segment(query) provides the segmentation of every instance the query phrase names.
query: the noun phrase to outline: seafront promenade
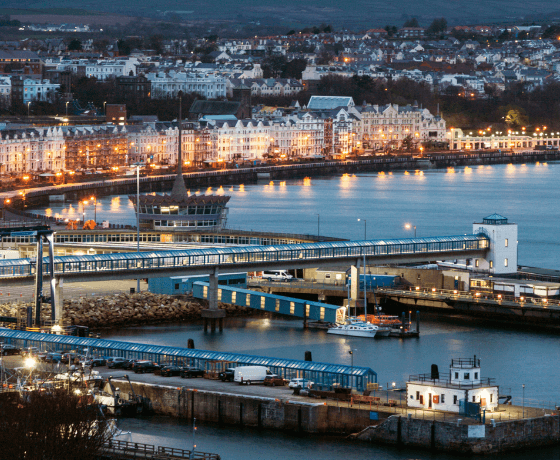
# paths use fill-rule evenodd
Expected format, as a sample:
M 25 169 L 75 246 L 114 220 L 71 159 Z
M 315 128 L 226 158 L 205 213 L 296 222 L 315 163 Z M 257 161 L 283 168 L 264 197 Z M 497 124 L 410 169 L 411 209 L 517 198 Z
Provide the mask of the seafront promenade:
M 481 151 L 434 153 L 417 156 L 409 154 L 370 157 L 366 159 L 316 162 L 269 166 L 257 166 L 248 168 L 223 169 L 183 173 L 187 188 L 198 188 L 248 183 L 253 183 L 259 180 L 280 180 L 318 176 L 404 170 L 414 171 L 416 170 L 450 168 L 459 166 L 505 164 L 520 164 L 553 161 L 560 159 L 560 152 L 556 150 L 541 150 L 537 151 L 499 151 L 495 152 Z M 49 202 L 49 195 L 58 195 L 69 201 L 88 197 L 93 194 L 98 196 L 136 193 L 136 177 L 46 186 L 33 188 L 29 187 L 0 193 L 0 204 L 10 209 L 21 209 L 25 206 L 29 209 Z M 145 193 L 170 191 L 175 175 L 150 175 L 140 177 L 140 192 Z M 57 222 L 56 218 L 48 218 L 53 222 Z

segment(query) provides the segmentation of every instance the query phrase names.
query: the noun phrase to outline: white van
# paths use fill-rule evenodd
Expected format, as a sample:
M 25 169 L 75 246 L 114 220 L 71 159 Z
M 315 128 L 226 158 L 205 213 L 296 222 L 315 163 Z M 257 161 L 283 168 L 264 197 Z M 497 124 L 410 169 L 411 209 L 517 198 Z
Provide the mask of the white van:
M 294 277 L 285 270 L 266 270 L 268 271 L 263 271 L 262 278 L 263 279 L 267 279 L 273 281 L 288 281 L 292 279 Z
M 241 384 L 251 385 L 253 383 L 262 383 L 267 375 L 272 374 L 267 367 L 263 366 L 243 366 L 239 367 L 236 367 L 234 373 L 234 382 Z

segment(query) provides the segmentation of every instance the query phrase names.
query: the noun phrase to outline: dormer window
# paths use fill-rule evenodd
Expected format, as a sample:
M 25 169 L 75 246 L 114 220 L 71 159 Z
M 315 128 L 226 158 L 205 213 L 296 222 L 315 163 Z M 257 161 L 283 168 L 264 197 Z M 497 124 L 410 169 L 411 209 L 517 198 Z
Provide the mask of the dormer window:
M 469 380 L 470 378 L 470 373 L 464 373 L 464 380 Z

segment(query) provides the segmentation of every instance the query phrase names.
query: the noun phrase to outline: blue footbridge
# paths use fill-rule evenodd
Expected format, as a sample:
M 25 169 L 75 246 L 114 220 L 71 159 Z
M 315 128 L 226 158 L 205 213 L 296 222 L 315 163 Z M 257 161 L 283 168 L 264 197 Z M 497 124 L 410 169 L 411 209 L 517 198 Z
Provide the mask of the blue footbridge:
M 140 343 L 88 338 L 23 331 L 17 331 L 0 328 L 0 337 L 3 341 L 23 348 L 33 347 L 54 352 L 66 352 L 73 350 L 88 351 L 92 355 L 123 357 L 129 359 L 146 359 L 162 364 L 188 365 L 200 367 L 208 372 L 222 371 L 226 368 L 247 365 L 266 366 L 270 371 L 287 379 L 302 377 L 321 385 L 329 386 L 335 383 L 345 387 L 351 386 L 359 391 L 366 390 L 368 383 L 377 383 L 377 374 L 372 368 L 281 358 L 269 357 L 235 353 L 164 346 Z
M 436 260 L 446 260 L 484 257 L 490 248 L 490 239 L 484 234 L 385 240 L 344 241 L 279 245 L 271 246 L 254 246 L 125 253 L 54 257 L 54 276 L 59 279 L 79 282 L 142 278 L 152 278 L 185 275 L 208 275 L 220 270 L 244 272 L 272 269 L 316 268 L 337 265 L 357 265 L 365 257 L 368 263 L 375 264 L 400 263 L 415 263 Z M 2 284 L 28 284 L 35 276 L 37 265 L 35 259 L 0 260 L 0 279 Z M 43 267 L 43 276 L 51 278 L 51 268 L 49 256 L 42 259 Z
M 302 318 L 306 320 L 332 323 L 343 321 L 346 308 L 339 306 L 295 298 L 266 293 L 240 288 L 219 285 L 216 299 L 220 302 L 293 317 Z M 193 285 L 193 297 L 205 300 L 209 300 L 209 283 L 203 282 L 195 282 Z

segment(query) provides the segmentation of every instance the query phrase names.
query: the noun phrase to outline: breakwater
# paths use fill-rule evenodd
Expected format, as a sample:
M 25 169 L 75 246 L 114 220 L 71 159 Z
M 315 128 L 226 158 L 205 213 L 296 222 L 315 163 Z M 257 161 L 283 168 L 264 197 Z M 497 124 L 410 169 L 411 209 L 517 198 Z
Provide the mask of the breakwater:
M 355 436 L 355 439 L 369 442 L 453 452 L 467 455 L 478 454 L 494 454 L 532 448 L 556 445 L 560 443 L 560 416 L 556 415 L 546 416 L 512 421 L 494 422 L 487 424 L 468 424 L 416 419 L 399 416 L 391 416 L 376 426 L 369 427 Z
M 206 302 L 188 298 L 178 298 L 173 296 L 154 294 L 147 292 L 133 294 L 119 294 L 108 296 L 92 298 L 64 299 L 63 321 L 64 325 L 81 325 L 96 329 L 123 326 L 154 324 L 165 322 L 196 320 L 200 319 L 202 309 L 206 308 Z M 27 307 L 35 307 L 32 303 L 17 302 L 0 304 L 0 316 L 16 317 L 23 321 L 26 317 Z M 224 309 L 227 316 L 248 316 L 254 314 L 254 310 L 242 307 L 220 303 L 219 308 Z M 50 304 L 43 304 L 41 310 L 41 319 L 48 322 L 51 318 L 51 309 Z
M 430 420 L 404 415 L 398 415 L 351 406 L 327 404 L 318 400 L 305 401 L 293 399 L 282 399 L 152 384 L 137 382 L 132 382 L 135 393 L 149 398 L 156 414 L 219 424 L 271 429 L 297 433 L 351 435 L 352 439 L 373 443 L 450 452 L 469 455 L 476 454 L 489 454 L 556 445 L 560 443 L 560 415 L 550 415 L 518 420 L 496 421 L 491 420 L 492 414 L 487 414 L 487 424 L 458 419 L 452 421 Z M 430 419 L 433 412 L 427 410 Z

